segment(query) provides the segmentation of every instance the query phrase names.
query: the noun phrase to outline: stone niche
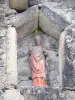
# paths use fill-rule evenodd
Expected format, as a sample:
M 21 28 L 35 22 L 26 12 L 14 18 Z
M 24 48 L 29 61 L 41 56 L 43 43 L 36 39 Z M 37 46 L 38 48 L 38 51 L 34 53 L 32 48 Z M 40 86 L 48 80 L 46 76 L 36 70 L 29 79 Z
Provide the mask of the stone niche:
M 49 81 L 48 81 L 51 87 L 55 88 L 59 88 L 59 75 L 62 73 L 59 73 L 59 67 L 60 67 L 58 63 L 59 60 L 58 55 L 58 43 L 60 35 L 61 35 L 65 28 L 73 22 L 71 17 L 73 14 L 73 12 L 71 16 L 69 16 L 68 16 L 70 12 L 69 12 L 67 8 L 66 9 L 66 11 L 64 11 L 65 7 L 62 7 L 62 5 L 57 3 L 46 3 L 40 6 L 41 9 L 39 10 L 37 5 L 29 8 L 25 11 L 16 15 L 15 16 L 10 18 L 10 23 L 15 27 L 17 31 L 17 35 L 18 39 L 17 41 L 18 45 L 18 71 L 19 81 L 18 83 L 19 87 L 31 86 L 32 82 L 32 81 L 28 79 L 31 74 L 30 67 L 29 69 L 28 56 L 28 47 L 30 40 L 33 45 L 34 45 L 34 36 L 35 32 L 38 28 L 38 25 L 42 30 L 43 34 L 41 36 L 43 40 L 42 40 L 44 47 L 48 50 L 49 56 L 50 58 L 48 62 L 49 66 L 49 73 L 48 75 Z M 62 82 L 62 77 L 61 79 L 61 84 Z M 44 39 L 45 41 L 45 42 L 43 41 Z M 69 20 L 70 19 L 72 20 Z M 47 44 L 49 45 L 46 45 Z
M 74 88 L 75 80 L 75 66 L 75 59 L 74 61 L 75 55 L 75 37 L 74 32 L 75 34 L 75 30 L 74 26 L 72 26 L 68 27 L 75 22 L 74 15 L 73 11 L 71 15 L 72 16 L 68 16 L 71 12 L 71 10 L 69 10 L 60 4 L 54 3 L 45 3 L 45 4 L 37 6 L 38 5 L 29 8 L 25 11 L 21 13 L 18 13 L 12 16 L 8 17 L 9 20 L 11 25 L 7 25 L 10 27 L 8 28 L 6 28 L 2 26 L 0 28 L 0 43 L 2 44 L 0 47 L 0 81 L 0 88 L 5 89 L 5 86 L 7 90 L 4 92 L 3 93 L 3 98 L 1 91 L 0 92 L 0 98 L 2 98 L 9 100 L 13 100 L 13 94 L 15 99 L 16 100 L 29 100 L 27 99 L 34 100 L 46 100 L 46 99 L 50 100 L 75 100 L 75 94 L 74 90 L 71 94 L 71 91 L 60 91 L 61 87 L 62 88 L 71 89 L 73 90 Z M 30 76 L 31 78 L 31 71 L 29 66 L 28 57 L 28 51 L 29 43 L 32 43 L 33 47 L 35 45 L 34 41 L 35 33 L 36 30 L 40 30 L 39 34 L 41 38 L 42 42 L 42 46 L 47 50 L 48 56 L 49 59 L 46 62 L 46 63 L 48 67 L 48 73 L 47 77 L 48 87 L 43 88 L 39 87 L 33 87 L 32 84 L 32 80 L 29 79 Z M 18 90 L 14 88 L 13 90 L 14 85 L 17 85 Z M 22 98 L 24 95 L 24 99 L 20 99 L 20 95 L 21 97 Z M 73 96 L 73 99 L 69 99 L 68 98 L 69 95 L 70 96 L 69 98 L 72 98 Z M 60 43 L 59 40 L 59 36 L 60 38 Z M 8 61 L 5 60 L 9 59 L 8 60 Z M 3 20 L 2 18 L 1 21 Z M 68 29 L 70 28 L 71 30 Z M 18 48 L 18 53 L 17 51 Z M 18 84 L 17 82 L 18 79 Z M 22 95 L 19 94 L 21 93 Z M 3 51 L 4 49 L 4 53 Z M 6 86 L 7 84 L 7 88 Z

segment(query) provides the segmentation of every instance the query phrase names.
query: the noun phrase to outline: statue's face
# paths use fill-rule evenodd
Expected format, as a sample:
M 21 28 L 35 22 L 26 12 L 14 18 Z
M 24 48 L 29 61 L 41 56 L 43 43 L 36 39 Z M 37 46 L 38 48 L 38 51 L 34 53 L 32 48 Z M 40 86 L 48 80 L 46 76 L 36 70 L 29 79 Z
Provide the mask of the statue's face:
M 41 45 L 41 37 L 40 36 L 36 36 L 35 39 L 35 43 L 37 46 Z

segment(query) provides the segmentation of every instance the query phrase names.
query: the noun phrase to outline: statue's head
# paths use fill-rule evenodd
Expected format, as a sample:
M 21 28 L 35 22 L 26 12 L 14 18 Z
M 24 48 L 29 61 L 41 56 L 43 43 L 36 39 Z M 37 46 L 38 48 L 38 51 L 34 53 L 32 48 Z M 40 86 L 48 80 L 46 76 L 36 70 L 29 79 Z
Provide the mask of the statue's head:
M 35 43 L 37 46 L 41 45 L 41 37 L 38 35 L 36 35 L 35 38 Z

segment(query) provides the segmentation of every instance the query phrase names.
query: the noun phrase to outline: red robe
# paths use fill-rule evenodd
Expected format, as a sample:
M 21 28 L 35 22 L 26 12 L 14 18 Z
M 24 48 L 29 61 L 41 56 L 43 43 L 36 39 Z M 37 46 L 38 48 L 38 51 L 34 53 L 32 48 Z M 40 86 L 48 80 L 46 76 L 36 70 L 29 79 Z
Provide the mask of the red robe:
M 32 70 L 33 86 L 47 86 L 45 79 L 46 79 L 46 73 L 45 64 L 45 60 L 44 56 L 42 52 L 42 50 L 40 46 L 37 48 L 37 45 L 35 48 L 34 46 L 30 57 L 30 66 Z M 37 51 L 37 49 L 38 49 L 38 50 Z M 36 50 L 36 51 L 35 52 L 35 50 Z

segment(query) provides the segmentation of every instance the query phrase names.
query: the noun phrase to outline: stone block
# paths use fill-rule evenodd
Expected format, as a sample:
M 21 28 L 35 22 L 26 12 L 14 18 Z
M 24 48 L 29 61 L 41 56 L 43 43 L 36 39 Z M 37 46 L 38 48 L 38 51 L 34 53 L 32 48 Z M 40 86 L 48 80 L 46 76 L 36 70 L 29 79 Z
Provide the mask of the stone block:
M 28 0 L 9 0 L 10 8 L 17 10 L 22 11 L 28 8 Z
M 75 89 L 74 86 L 75 88 L 75 73 L 74 75 L 75 71 L 75 64 L 74 66 L 75 59 L 74 61 L 75 57 L 75 33 L 74 35 L 75 31 L 75 27 L 74 26 L 70 26 L 70 27 L 65 30 L 67 31 L 64 31 L 61 35 L 60 40 L 59 44 L 60 42 L 59 51 L 59 64 L 60 78 L 60 82 L 61 88 L 68 88 L 69 89 L 70 88 Z
M 24 90 L 23 88 L 21 92 L 24 96 L 25 100 L 30 100 L 28 99 L 33 100 L 59 100 L 59 90 L 50 88 L 48 87 L 44 88 L 43 86 L 43 88 L 39 87 L 28 87 L 26 88 L 25 86 Z
M 3 93 L 2 98 L 3 96 L 3 100 L 24 100 L 24 97 L 21 95 L 19 90 L 13 89 L 12 90 L 8 90 L 4 92 L 6 93 Z
M 34 6 L 30 8 L 24 12 L 19 14 L 14 17 L 10 19 L 11 24 L 17 29 L 18 37 L 19 42 L 22 38 L 23 39 L 26 35 L 27 36 L 33 32 L 37 29 L 38 29 L 38 12 L 39 14 L 38 6 Z
M 64 11 L 59 5 L 60 4 L 54 3 L 46 3 L 42 5 L 41 8 L 39 16 L 39 28 L 40 26 L 45 33 L 46 31 L 46 33 L 51 35 L 56 38 L 60 38 L 59 37 L 61 33 L 65 28 L 66 27 L 70 24 L 69 23 L 67 20 L 66 16 L 64 15 L 66 15 Z

